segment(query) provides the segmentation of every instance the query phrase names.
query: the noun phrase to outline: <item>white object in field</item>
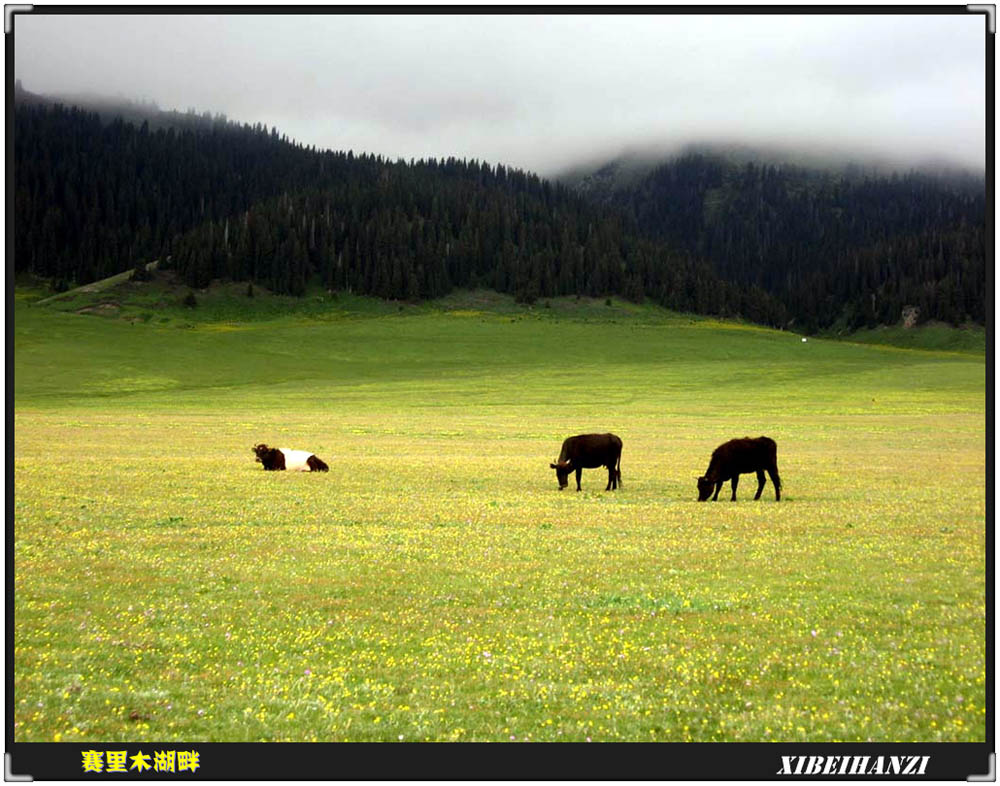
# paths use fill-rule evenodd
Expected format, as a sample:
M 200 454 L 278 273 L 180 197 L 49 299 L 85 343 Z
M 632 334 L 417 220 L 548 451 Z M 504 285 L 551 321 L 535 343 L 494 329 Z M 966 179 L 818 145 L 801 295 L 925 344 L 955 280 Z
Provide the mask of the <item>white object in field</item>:
M 286 471 L 311 471 L 311 469 L 306 462 L 313 454 L 307 451 L 295 450 L 280 448 L 279 449 L 285 458 L 285 467 Z
M 805 337 L 803 337 L 802 340 L 803 343 L 805 343 L 807 342 L 807 338 Z

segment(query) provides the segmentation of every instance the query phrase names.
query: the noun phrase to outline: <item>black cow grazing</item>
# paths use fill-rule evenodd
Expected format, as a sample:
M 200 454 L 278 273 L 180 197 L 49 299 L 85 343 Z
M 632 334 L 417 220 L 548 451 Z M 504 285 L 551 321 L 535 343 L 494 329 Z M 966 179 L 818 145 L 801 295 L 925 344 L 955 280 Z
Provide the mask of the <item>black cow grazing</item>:
M 717 500 L 723 483 L 731 479 L 732 491 L 731 501 L 735 501 L 739 475 L 747 473 L 757 473 L 758 487 L 754 500 L 759 499 L 765 484 L 765 470 L 769 475 L 775 490 L 776 501 L 780 501 L 780 492 L 781 484 L 776 461 L 776 443 L 767 437 L 733 439 L 719 446 L 712 454 L 709 466 L 705 474 L 697 480 L 699 502 L 707 500 L 714 490 L 713 501 Z
M 293 450 L 282 448 L 270 448 L 264 443 L 254 446 L 253 451 L 257 457 L 255 461 L 263 465 L 264 470 L 273 471 L 285 470 L 292 471 L 317 471 L 328 472 L 329 466 L 315 455 L 307 451 Z
M 607 467 L 609 473 L 608 484 L 605 490 L 611 490 L 621 485 L 620 461 L 623 441 L 616 435 L 608 433 L 580 435 L 568 438 L 563 443 L 557 463 L 550 463 L 550 468 L 555 468 L 560 492 L 568 485 L 568 477 L 571 472 L 576 472 L 577 491 L 581 490 L 580 482 L 583 468 Z

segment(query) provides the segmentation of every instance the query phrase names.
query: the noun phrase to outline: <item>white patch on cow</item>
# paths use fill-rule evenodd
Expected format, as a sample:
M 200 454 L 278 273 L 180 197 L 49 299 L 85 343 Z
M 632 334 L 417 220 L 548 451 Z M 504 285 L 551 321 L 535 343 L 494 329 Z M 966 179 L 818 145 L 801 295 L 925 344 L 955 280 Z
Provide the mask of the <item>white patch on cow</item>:
M 286 471 L 312 471 L 308 465 L 307 460 L 315 454 L 307 451 L 279 448 L 285 459 L 285 467 Z

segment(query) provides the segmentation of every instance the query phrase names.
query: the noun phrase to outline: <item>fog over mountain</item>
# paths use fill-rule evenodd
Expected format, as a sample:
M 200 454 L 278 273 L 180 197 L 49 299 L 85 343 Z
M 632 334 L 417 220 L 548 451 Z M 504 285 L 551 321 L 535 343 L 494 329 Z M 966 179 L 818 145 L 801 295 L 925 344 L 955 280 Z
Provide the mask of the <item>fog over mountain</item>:
M 226 114 L 233 121 L 268 124 L 306 145 L 408 158 L 456 156 L 503 163 L 549 175 L 637 150 L 671 151 L 690 143 L 728 143 L 905 164 L 932 161 L 981 171 L 985 162 L 985 16 L 977 14 L 873 15 L 466 14 L 362 15 L 87 15 L 28 13 L 15 15 L 15 75 L 29 91 L 50 95 L 92 93 L 153 101 L 162 108 Z

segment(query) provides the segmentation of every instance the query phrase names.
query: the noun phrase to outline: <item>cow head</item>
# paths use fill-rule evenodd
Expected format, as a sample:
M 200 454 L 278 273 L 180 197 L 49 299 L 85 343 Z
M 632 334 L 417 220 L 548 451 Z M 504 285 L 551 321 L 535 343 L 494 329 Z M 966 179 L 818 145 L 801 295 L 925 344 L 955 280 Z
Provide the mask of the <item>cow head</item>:
M 258 463 L 262 463 L 262 457 L 266 456 L 271 449 L 265 444 L 261 443 L 253 447 L 252 452 L 256 454 L 256 459 L 254 460 Z
M 571 461 L 562 461 L 555 463 L 550 463 L 550 468 L 555 469 L 560 492 L 568 485 L 568 476 L 573 470 Z
M 698 501 L 706 501 L 711 495 L 714 488 L 715 484 L 707 479 L 704 475 L 697 479 L 698 495 Z

